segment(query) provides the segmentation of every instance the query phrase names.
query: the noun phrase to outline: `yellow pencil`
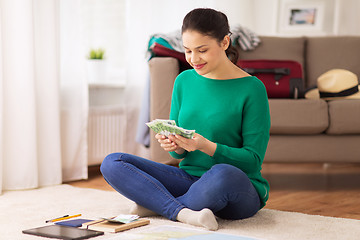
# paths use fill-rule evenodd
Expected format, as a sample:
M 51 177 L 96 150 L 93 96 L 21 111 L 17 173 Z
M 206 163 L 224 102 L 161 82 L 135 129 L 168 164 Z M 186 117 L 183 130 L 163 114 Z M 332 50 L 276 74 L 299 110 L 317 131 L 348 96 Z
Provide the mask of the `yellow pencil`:
M 82 215 L 80 214 L 76 214 L 78 215 L 75 215 L 64 217 L 51 220 L 48 222 L 55 222 L 68 219 L 73 218 L 74 218 Z

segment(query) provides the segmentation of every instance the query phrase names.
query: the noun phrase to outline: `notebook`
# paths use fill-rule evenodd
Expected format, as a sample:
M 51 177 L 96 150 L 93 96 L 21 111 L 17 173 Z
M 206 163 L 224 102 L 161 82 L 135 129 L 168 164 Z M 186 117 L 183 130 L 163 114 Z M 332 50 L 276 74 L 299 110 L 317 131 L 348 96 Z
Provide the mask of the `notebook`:
M 146 225 L 150 223 L 150 220 L 146 219 L 141 219 L 128 223 L 118 223 L 110 222 L 106 220 L 97 220 L 90 222 L 84 223 L 81 227 L 85 228 L 98 231 L 110 232 L 114 233 L 127 230 L 133 228 L 142 226 Z
M 81 227 L 83 223 L 90 222 L 94 220 L 84 219 L 73 219 L 75 220 L 71 220 L 55 222 L 55 224 L 60 225 L 72 227 Z

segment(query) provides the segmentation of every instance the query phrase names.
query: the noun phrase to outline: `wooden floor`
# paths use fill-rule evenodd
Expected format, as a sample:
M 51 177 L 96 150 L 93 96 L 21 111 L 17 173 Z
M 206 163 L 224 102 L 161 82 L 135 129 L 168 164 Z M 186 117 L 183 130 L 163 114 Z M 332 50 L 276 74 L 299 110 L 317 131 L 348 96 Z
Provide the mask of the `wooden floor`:
M 265 208 L 305 213 L 309 214 L 357 219 L 360 220 L 360 164 L 268 164 L 263 164 L 263 168 L 262 175 L 269 181 L 271 188 L 270 193 L 270 197 Z M 105 181 L 102 177 L 99 171 L 99 166 L 89 167 L 89 179 L 81 181 L 72 182 L 68 183 L 78 187 L 91 188 L 114 191 Z

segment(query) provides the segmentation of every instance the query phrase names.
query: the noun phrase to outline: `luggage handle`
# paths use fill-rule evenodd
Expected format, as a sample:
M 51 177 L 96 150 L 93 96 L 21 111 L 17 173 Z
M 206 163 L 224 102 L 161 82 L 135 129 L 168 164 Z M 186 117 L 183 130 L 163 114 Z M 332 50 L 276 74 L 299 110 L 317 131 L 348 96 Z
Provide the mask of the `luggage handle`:
M 275 79 L 278 86 L 278 81 L 280 80 L 282 76 L 286 75 L 290 75 L 290 69 L 288 68 L 243 68 L 243 70 L 250 74 L 263 73 L 270 73 L 275 74 Z

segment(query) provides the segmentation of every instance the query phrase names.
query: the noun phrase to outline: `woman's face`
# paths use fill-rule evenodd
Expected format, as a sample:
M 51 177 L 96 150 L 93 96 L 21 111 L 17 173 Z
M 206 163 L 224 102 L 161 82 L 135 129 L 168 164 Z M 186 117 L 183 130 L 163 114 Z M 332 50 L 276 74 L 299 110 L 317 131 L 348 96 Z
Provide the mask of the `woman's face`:
M 182 33 L 183 45 L 185 49 L 185 56 L 188 63 L 195 69 L 197 73 L 203 76 L 211 78 L 212 74 L 215 73 L 218 68 L 224 59 L 224 57 L 227 59 L 225 51 L 228 47 L 227 36 L 225 37 L 223 41 L 219 43 L 215 38 L 205 35 L 197 31 L 189 30 Z

